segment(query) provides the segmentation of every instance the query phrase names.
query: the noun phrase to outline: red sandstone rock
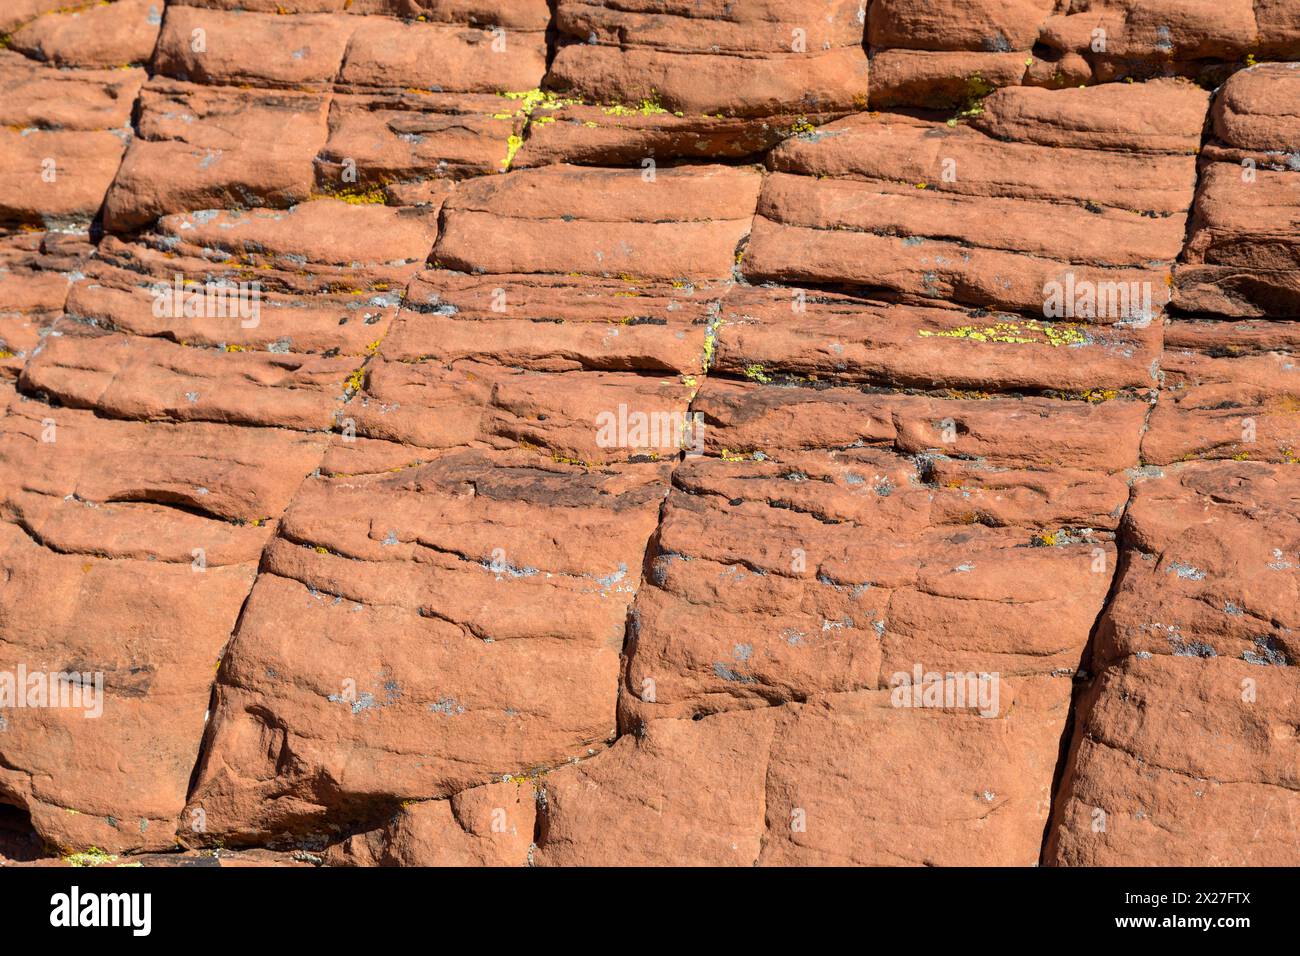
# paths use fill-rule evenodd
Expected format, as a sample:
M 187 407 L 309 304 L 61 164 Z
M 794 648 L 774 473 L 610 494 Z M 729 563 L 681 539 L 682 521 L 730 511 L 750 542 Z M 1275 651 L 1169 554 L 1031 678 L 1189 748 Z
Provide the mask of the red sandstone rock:
M 959 50 L 998 52 L 1027 51 L 1036 42 L 1041 24 L 1054 9 L 1050 0 L 1026 0 L 997 4 L 982 0 L 951 0 L 939 3 L 928 3 L 921 0 L 878 0 L 870 5 L 868 39 L 873 47 L 894 49 Z
M 203 282 L 183 278 L 179 260 L 156 255 L 146 244 L 121 248 L 116 264 L 86 263 L 87 277 L 71 288 L 67 317 L 54 325 L 40 351 L 26 367 L 24 385 L 67 403 L 123 418 L 220 421 L 316 430 L 330 429 L 355 377 L 377 347 L 396 312 L 402 286 L 432 245 L 434 223 L 422 212 L 321 200 L 284 210 L 166 216 L 150 241 L 170 250 L 202 245 L 210 269 L 224 255 L 223 269 Z M 319 270 L 329 293 L 302 296 L 301 276 Z
M 1137 91 L 1161 120 L 1111 124 L 1084 145 L 1076 116 L 1087 115 L 1090 100 L 1111 99 L 1098 91 L 1001 90 L 992 96 L 990 128 L 1005 140 L 957 127 L 873 115 L 846 120 L 778 147 L 770 161 L 777 171 L 765 181 L 743 269 L 748 278 L 852 285 L 1053 316 L 1085 312 L 1144 322 L 1167 301 L 1171 263 L 1180 250 L 1193 175 L 1190 153 L 1196 145 L 1188 103 L 1205 99 L 1197 89 L 1169 83 Z M 1083 148 L 1052 150 L 1049 164 L 1038 133 L 1015 138 L 1015 115 L 1033 111 L 1047 115 L 1035 125 L 1064 128 L 1054 138 Z M 1112 135 L 1118 148 L 1147 143 L 1142 153 L 1105 149 Z M 1107 297 L 1107 304 L 1083 305 L 1084 290 Z M 1116 297 L 1119 289 L 1130 293 L 1127 304 Z M 1078 173 L 1062 177 L 1063 162 Z M 1026 176 L 1007 176 L 1023 164 Z M 1051 296 L 1058 300 L 1054 313 L 1047 312 Z
M 146 866 L 1295 864 L 1298 454 L 1295 82 L 1300 18 L 1287 0 L 1098 0 L 1090 4 L 977 0 L 126 0 L 66 10 L 53 0 L 13 0 L 0 18 L 0 431 L 0 864 Z M 103 674 L 102 716 L 77 707 L 8 706 L 2 680 L 19 672 Z M 218 290 L 239 290 L 245 311 L 215 308 Z
M 626 609 L 638 579 L 640 558 L 656 519 L 666 466 L 587 473 L 522 452 L 501 456 L 466 450 L 387 476 L 313 482 L 303 491 L 266 559 L 219 683 L 212 736 L 192 803 L 206 812 L 210 833 L 240 843 L 328 829 L 346 820 L 366 819 L 404 799 L 438 797 L 596 752 L 614 733 L 614 700 Z M 260 742 L 267 733 L 277 741 L 271 752 Z M 292 686 L 278 675 L 295 674 Z
M 45 234 L 29 233 L 7 238 L 0 243 L 0 368 L 7 379 L 15 377 L 21 372 L 25 363 L 62 313 L 74 271 L 82 266 L 91 248 L 71 238 L 61 243 L 58 237 Z
M 437 92 L 492 93 L 508 90 L 528 90 L 538 87 L 546 70 L 546 44 L 542 31 L 494 33 L 489 29 L 468 30 L 463 27 L 420 22 L 406 23 L 382 17 L 367 17 L 356 22 L 338 80 L 343 83 L 374 87 L 430 89 Z
M 647 102 L 670 112 L 756 115 L 788 112 L 794 103 L 813 111 L 832 109 L 848 110 L 866 103 L 867 60 L 862 47 L 863 24 L 858 0 L 747 0 L 737 3 L 709 2 L 704 12 L 687 3 L 674 3 L 666 10 L 650 0 L 613 3 L 602 0 L 563 0 L 558 4 L 556 24 L 563 41 L 547 80 L 550 86 L 604 102 L 634 106 Z
M 1189 264 L 1178 269 L 1175 299 L 1180 308 L 1196 312 L 1244 317 L 1265 315 L 1290 318 L 1300 309 L 1300 247 L 1297 243 L 1297 192 L 1300 188 L 1300 153 L 1295 144 L 1300 122 L 1285 105 L 1300 88 L 1300 71 L 1291 64 L 1269 64 L 1235 74 L 1217 94 L 1212 111 L 1214 140 L 1204 154 L 1189 240 L 1183 258 Z
M 1094 654 L 1100 674 L 1083 703 L 1047 849 L 1048 861 L 1068 865 L 1131 865 L 1150 861 L 1156 853 L 1165 862 L 1241 866 L 1291 863 L 1295 858 L 1294 828 L 1300 809 L 1295 793 L 1294 733 L 1296 700 L 1291 672 L 1298 653 L 1295 612 L 1300 575 L 1300 539 L 1295 514 L 1299 491 L 1294 466 L 1225 461 L 1174 466 L 1137 483 L 1127 521 L 1133 527 L 1115 598 L 1103 617 Z
M 326 138 L 327 98 L 319 94 L 205 87 L 156 78 L 142 92 L 139 105 L 138 135 L 125 157 L 104 203 L 105 225 L 114 231 L 127 231 L 146 226 L 160 215 L 215 208 L 268 206 L 283 208 L 308 199 L 313 181 L 312 159 Z
M 1169 334 L 1177 337 L 1177 347 L 1168 341 L 1160 362 L 1163 387 L 1143 442 L 1143 458 L 1153 465 L 1165 465 L 1193 458 L 1230 458 L 1295 463 L 1300 457 L 1300 372 L 1295 351 L 1296 322 L 1276 323 L 1272 340 L 1252 341 L 1253 335 L 1236 333 L 1239 323 L 1176 323 Z
M 1055 51 L 1078 53 L 1090 62 L 1098 79 L 1106 81 L 1128 77 L 1196 73 L 1205 61 L 1235 61 L 1245 56 L 1260 38 L 1251 0 L 1228 0 L 1219 3 L 1208 0 L 1155 0 L 1103 0 L 1083 9 L 1070 9 L 1051 16 L 1044 22 L 1039 42 Z
M 325 861 L 331 865 L 464 866 L 522 866 L 529 862 L 536 812 L 536 798 L 531 780 L 501 782 L 459 792 L 449 799 L 406 803 L 384 827 L 351 837 L 325 854 Z
M 456 192 L 444 206 L 442 231 L 434 251 L 435 265 L 464 272 L 519 273 L 576 273 L 609 277 L 624 274 L 660 279 L 720 279 L 731 275 L 739 242 L 747 234 L 760 178 L 754 171 L 720 166 L 632 170 L 589 170 L 575 167 L 557 166 L 471 182 Z
M 335 95 L 330 106 L 329 139 L 317 155 L 317 177 L 324 191 L 341 193 L 397 184 L 409 186 L 432 180 L 436 182 L 502 171 L 511 150 L 510 140 L 523 132 L 525 118 L 515 110 L 515 101 L 487 95 L 438 94 L 408 90 L 384 95 Z
M 0 86 L 5 94 L 0 100 L 0 114 L 6 126 L 24 128 L 33 127 L 60 130 L 100 130 L 126 127 L 129 123 L 134 100 L 145 80 L 144 71 L 136 69 L 116 70 L 57 70 L 40 67 L 13 53 L 0 51 Z
M 284 16 L 246 12 L 230 13 L 170 4 L 153 62 L 154 72 L 179 80 L 201 84 L 238 86 L 244 84 L 275 88 L 313 89 L 327 87 L 339 72 L 349 38 L 360 21 L 352 17 L 304 14 Z
M 931 110 L 977 110 L 980 99 L 995 89 L 1020 84 L 1032 62 L 1032 58 L 1018 52 L 960 52 L 905 50 L 878 51 L 871 60 L 872 68 L 870 103 L 873 109 L 915 107 Z
M 132 68 L 121 70 L 57 70 L 39 65 L 14 54 L 0 50 L 0 87 L 7 101 L 0 108 L 5 127 L 0 133 L 0 224 L 36 226 L 59 231 L 85 231 L 99 209 L 133 133 L 128 125 L 132 101 L 144 80 L 143 71 Z
M 54 11 L 29 22 L 10 36 L 9 47 L 32 58 L 57 67 L 109 68 L 148 62 L 154 50 L 164 9 L 164 0 L 116 0 L 110 3 Z
M 37 833 L 48 843 L 62 848 L 162 849 L 171 847 L 203 731 L 212 675 L 253 578 L 270 526 L 319 455 L 320 442 L 269 429 L 238 430 L 227 426 L 174 426 L 102 420 L 87 412 L 56 409 L 9 392 L 0 425 L 7 434 L 0 464 L 4 490 L 1 559 L 7 584 L 0 599 L 0 616 L 6 636 L 3 671 L 98 673 L 104 691 L 78 708 L 5 708 L 0 789 L 6 801 L 25 808 Z

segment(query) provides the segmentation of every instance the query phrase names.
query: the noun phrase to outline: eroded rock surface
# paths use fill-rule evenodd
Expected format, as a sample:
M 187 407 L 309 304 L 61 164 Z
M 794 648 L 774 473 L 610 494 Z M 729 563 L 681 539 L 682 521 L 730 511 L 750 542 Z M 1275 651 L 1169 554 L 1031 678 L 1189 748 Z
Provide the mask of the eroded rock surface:
M 1116 594 L 1101 623 L 1094 653 L 1098 675 L 1080 706 L 1078 726 L 1047 851 L 1049 861 L 1069 865 L 1135 865 L 1161 852 L 1167 862 L 1204 865 L 1287 865 L 1295 860 L 1295 825 L 1300 816 L 1295 755 L 1297 628 L 1295 616 L 1300 575 L 1300 548 L 1296 520 L 1297 480 L 1293 465 L 1222 461 L 1170 466 L 1139 481 L 1126 520 L 1132 527 Z
M 232 866 L 921 865 L 1293 865 L 1300 861 L 1297 742 L 1300 420 L 1297 102 L 1300 18 L 1287 0 L 1013 0 L 122 0 L 84 5 L 18 0 L 0 12 L 0 835 L 3 864 Z

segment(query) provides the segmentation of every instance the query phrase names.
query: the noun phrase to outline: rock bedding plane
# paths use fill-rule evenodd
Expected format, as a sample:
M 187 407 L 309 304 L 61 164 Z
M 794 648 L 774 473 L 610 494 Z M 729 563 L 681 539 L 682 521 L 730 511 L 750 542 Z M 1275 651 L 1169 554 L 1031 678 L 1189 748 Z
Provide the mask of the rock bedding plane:
M 0 17 L 0 865 L 118 863 L 319 866 L 1300 865 L 1300 7 L 1289 0 L 442 0 L 15 0 Z

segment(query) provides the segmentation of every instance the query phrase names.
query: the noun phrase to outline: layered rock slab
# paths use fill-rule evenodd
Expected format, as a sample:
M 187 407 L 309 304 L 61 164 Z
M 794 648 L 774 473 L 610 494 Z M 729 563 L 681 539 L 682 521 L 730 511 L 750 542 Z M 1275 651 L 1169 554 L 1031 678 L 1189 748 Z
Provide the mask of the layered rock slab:
M 162 20 L 164 0 L 113 0 L 113 2 L 57 9 L 28 22 L 9 36 L 7 46 L 35 60 L 60 68 L 82 68 L 101 69 L 146 65 L 152 56 Z
M 379 187 L 434 188 L 458 179 L 501 172 L 508 166 L 512 145 L 523 131 L 525 119 L 512 98 L 490 94 L 443 94 L 422 90 L 407 89 L 378 93 L 337 93 L 331 101 L 328 139 L 315 160 L 317 178 L 321 191 L 366 199 Z
M 1145 404 L 1017 399 L 954 400 L 824 384 L 812 389 L 709 379 L 691 406 L 706 421 L 705 453 L 678 466 L 635 604 L 619 708 L 624 738 L 609 752 L 545 776 L 547 804 L 535 860 L 653 863 L 700 819 L 731 821 L 712 840 L 696 839 L 684 858 L 701 863 L 1032 863 L 1037 860 L 1075 673 L 1114 572 L 1113 534 L 1128 494 L 1124 470 L 1136 461 Z M 983 673 L 985 698 L 910 707 L 912 682 L 969 672 L 973 696 Z M 689 776 L 713 759 L 745 766 L 729 787 L 692 787 Z M 911 821 L 917 788 L 943 812 L 921 827 Z M 868 814 L 846 793 L 876 793 Z M 911 790 L 897 785 L 899 763 L 912 772 Z M 628 780 L 656 779 L 645 791 Z
M 1009 3 L 986 0 L 876 0 L 869 6 L 868 35 L 872 57 L 872 107 L 946 109 L 978 112 L 982 98 L 995 89 L 1019 85 L 1059 89 L 1097 83 L 1146 81 L 1158 77 L 1183 76 L 1212 89 L 1240 65 L 1257 59 L 1300 59 L 1300 36 L 1295 12 L 1282 0 L 1234 0 L 1230 3 L 1117 0 L 1072 5 L 1030 0 Z
M 560 166 L 465 182 L 445 201 L 432 269 L 413 282 L 396 325 L 368 367 L 362 390 L 346 411 L 359 436 L 436 450 L 462 445 L 539 450 L 556 460 L 592 464 L 675 457 L 686 440 L 685 411 L 707 365 L 720 299 L 729 287 L 736 249 L 747 231 L 760 176 L 752 170 L 712 166 L 661 170 L 648 179 L 636 171 Z
M 39 674 L 47 690 L 58 674 L 72 673 L 71 682 L 56 683 L 63 705 L 5 707 L 0 784 L 5 801 L 24 807 L 37 834 L 52 846 L 77 849 L 95 846 L 111 852 L 172 847 L 205 722 L 213 675 L 250 586 L 271 527 L 300 482 L 320 458 L 321 442 L 273 429 L 240 429 L 217 425 L 174 425 L 107 421 L 85 411 L 55 408 L 5 389 L 4 446 L 3 559 L 6 581 L 0 613 L 5 674 Z
M 331 866 L 523 866 L 529 862 L 536 816 L 536 793 L 532 782 L 512 780 L 461 791 L 446 800 L 408 802 L 383 826 L 351 837 L 330 848 L 323 860 Z
M 1139 402 L 1082 403 L 1033 399 L 951 400 L 869 393 L 850 388 L 796 389 L 708 381 L 691 408 L 706 420 L 706 456 L 689 457 L 678 469 L 650 559 L 648 585 L 637 600 L 623 705 L 625 728 L 666 716 L 681 717 L 885 686 L 892 675 L 924 666 L 1019 674 L 1068 673 L 1076 667 L 1113 571 L 1111 536 L 1127 494 L 1122 470 L 1133 463 L 1145 407 Z
M 1068 90 L 1003 89 L 990 96 L 977 128 L 882 115 L 861 115 L 784 143 L 773 152 L 742 269 L 749 279 L 840 285 L 1056 317 L 1147 319 L 1168 301 L 1173 261 L 1181 251 L 1185 219 L 1195 181 L 1194 157 L 1206 94 L 1192 86 L 1171 81 L 1133 89 L 1126 113 L 1099 121 L 1094 110 L 1115 99 L 1107 89 Z
M 592 464 L 674 457 L 691 437 L 684 414 L 703 374 L 707 347 L 723 287 L 707 283 L 670 283 L 625 276 L 621 278 L 533 275 L 470 275 L 434 270 L 422 273 L 411 283 L 397 321 L 366 368 L 362 389 L 345 408 L 346 424 L 358 437 L 399 444 L 409 457 L 466 444 L 505 449 L 522 447 L 558 460 Z M 365 458 L 373 449 L 359 445 L 338 448 L 338 468 L 351 472 L 346 457 Z
M 25 393 L 18 406 L 95 427 L 94 448 L 185 449 L 199 436 L 257 431 L 275 439 L 256 454 L 314 475 L 290 509 L 297 524 L 271 532 L 291 493 L 257 518 L 173 481 L 174 457 L 125 491 L 100 488 L 53 506 L 22 486 L 5 503 L 23 581 L 58 581 L 80 557 L 159 564 L 156 524 L 186 519 L 250 532 L 208 547 L 246 592 L 264 548 L 268 564 L 247 607 L 249 652 L 227 667 L 203 796 L 178 820 L 191 844 L 274 842 L 330 863 L 1035 863 L 1071 684 L 1111 572 L 1128 486 L 1164 469 L 1278 467 L 1249 487 L 1259 510 L 1294 462 L 1289 236 L 1289 139 L 1284 64 L 1245 70 L 1218 94 L 1192 233 L 1174 294 L 1194 318 L 1160 316 L 1181 238 L 1206 98 L 1168 80 L 1075 91 L 1075 83 L 1174 73 L 1220 78 L 1227 58 L 1286 55 L 1297 25 L 1280 3 L 1148 10 L 1113 1 L 1080 14 L 982 4 L 848 3 L 556 4 L 557 68 L 544 79 L 549 8 L 542 0 L 495 10 L 478 0 L 197 0 L 172 7 L 129 153 L 94 256 L 75 233 L 7 236 L 0 251 L 4 367 Z M 1247 738 L 1260 758 L 1212 767 L 1265 820 L 1263 837 L 1241 838 L 1230 795 L 1213 813 L 1232 821 L 1204 843 L 1215 860 L 1276 858 L 1276 807 L 1256 794 L 1286 788 L 1285 706 L 1239 728 L 1214 665 L 1280 674 L 1292 658 L 1284 612 L 1263 623 L 1246 608 L 1289 600 L 1285 590 L 1223 600 L 1232 633 L 1169 597 L 1207 568 L 1177 556 L 1141 586 L 1178 606 L 1165 616 L 1116 602 L 1115 615 L 1192 618 L 1211 638 L 1165 640 L 1176 677 L 1137 670 L 1164 662 L 1119 622 L 1095 643 L 1106 660 L 1079 713 L 1091 721 L 1068 799 L 1149 808 L 1105 747 L 1171 751 L 1130 719 L 1133 696 L 1170 708 L 1182 681 L 1196 685 L 1199 727 Z M 126 143 L 141 70 L 96 71 L 145 35 L 112 26 L 139 1 L 95 7 L 95 43 L 33 0 L 9 24 L 23 50 L 69 70 L 3 57 L 14 134 L 103 133 Z M 191 720 L 200 669 L 187 658 L 173 668 L 186 703 L 162 780 L 146 797 L 115 781 L 78 830 L 49 810 L 83 805 L 24 763 L 3 791 L 53 842 L 139 849 L 174 827 L 181 751 L 199 752 Z M 502 621 L 535 640 L 571 644 L 558 669 L 549 649 L 486 670 L 488 684 L 517 688 L 527 728 L 491 754 L 449 732 L 417 755 L 425 721 L 494 710 L 480 664 L 451 648 Z M 894 707 L 889 679 L 915 665 L 1000 672 L 998 710 Z M 178 275 L 182 286 L 262 281 L 258 326 L 153 314 L 152 283 Z M 1131 554 L 1177 515 L 1237 516 L 1240 475 L 1133 509 L 1119 546 Z M 1047 285 L 1068 275 L 1114 292 L 1150 285 L 1152 305 L 1043 316 Z M 864 19 L 878 100 L 963 110 L 955 123 L 864 116 L 823 125 L 865 105 Z M 441 629 L 433 667 L 471 687 L 472 704 L 384 668 L 427 651 L 425 628 Z M 10 224 L 83 229 L 99 207 L 92 188 L 52 221 L 23 185 Z M 410 544 L 379 510 L 395 494 L 436 531 L 393 564 L 373 558 Z M 555 589 L 502 615 L 469 573 Z M 758 227 L 746 249 L 760 178 L 755 169 L 668 165 L 752 156 L 785 139 L 763 187 Z M 446 540 L 501 523 L 543 558 L 515 565 L 510 547 Z M 203 654 L 239 612 L 233 583 L 203 613 Z M 922 827 L 900 795 L 898 766 L 938 810 Z M 341 610 L 378 620 L 384 648 L 360 647 Z M 708 439 L 678 466 L 686 410 L 702 415 Z M 630 659 L 617 655 L 648 537 L 650 581 L 632 606 Z M 25 630 L 28 646 L 97 654 L 71 636 Z M 1130 852 L 1059 839 L 1056 862 Z M 598 536 L 619 573 L 583 561 L 581 536 Z M 1110 53 L 1081 32 L 1090 14 L 1109 19 Z M 1207 755 L 1184 748 L 1167 765 L 1206 776 Z M 640 420 L 670 423 L 670 442 L 646 443 Z M 771 243 L 770 224 L 827 232 L 824 246 L 790 230 Z M 123 807 L 138 813 L 149 836 L 124 837 Z M 1263 191 L 1234 191 L 1249 158 Z M 574 523 L 602 507 L 617 516 L 594 530 Z M 847 250 L 859 232 L 900 244 Z M 383 728 L 332 725 L 397 712 Z M 519 609 L 541 602 L 544 635 Z M 324 656 L 297 636 L 331 634 Z M 772 249 L 804 258 L 772 266 Z
M 997 88 L 1029 83 L 1036 73 L 1034 50 L 1041 26 L 1054 9 L 1050 0 L 1019 0 L 1013 3 L 994 3 L 983 0 L 947 0 L 935 4 L 913 0 L 878 0 L 869 5 L 867 36 L 872 54 L 871 107 L 917 107 L 930 109 L 973 108 L 980 98 Z M 1086 63 L 1054 63 L 1055 72 L 1068 73 L 1076 84 L 1087 76 Z
M 155 73 L 171 78 L 209 86 L 255 86 L 260 88 L 329 89 L 339 72 L 352 33 L 362 21 L 357 18 L 329 13 L 281 15 L 248 11 L 223 11 L 170 3 L 152 65 Z
M 753 0 L 738 3 L 672 4 L 667 8 L 647 0 L 614 3 L 601 0 L 562 0 L 556 8 L 556 25 L 562 39 L 547 81 L 556 89 L 583 94 L 618 104 L 653 102 L 670 111 L 755 115 L 787 113 L 791 106 L 812 110 L 862 108 L 866 96 L 867 60 L 862 46 L 863 28 L 862 7 L 856 0 L 795 0 L 788 2 Z
M 624 736 L 607 752 L 543 777 L 545 802 L 532 861 L 537 865 L 1033 865 L 1038 857 L 1060 727 L 1068 707 L 1068 683 L 1041 677 L 1018 688 L 1015 706 L 995 720 L 965 710 L 933 711 L 894 709 L 887 691 L 851 692 L 765 710 L 715 714 L 698 720 L 664 719 L 651 722 L 641 734 Z M 914 813 L 918 798 L 930 809 L 923 822 Z
M 119 418 L 202 420 L 322 431 L 334 428 L 337 408 L 357 387 L 361 372 L 397 312 L 402 287 L 427 256 L 437 230 L 433 213 L 317 200 L 282 211 L 215 211 L 165 217 L 155 230 L 133 243 L 106 238 L 69 293 L 67 310 L 24 370 L 23 386 Z
M 566 0 L 555 9 L 559 46 L 545 82 L 562 97 L 558 111 L 531 122 L 519 165 L 571 162 L 602 165 L 629 165 L 650 159 L 741 157 L 755 155 L 797 131 L 826 122 L 866 106 L 868 62 L 862 45 L 865 8 L 852 0 L 796 0 L 779 3 L 756 0 L 727 4 L 612 3 Z
M 663 495 L 667 464 L 587 471 L 524 452 L 493 453 L 471 450 L 447 452 L 431 463 L 373 477 L 320 479 L 304 486 L 267 554 L 219 682 L 211 733 L 193 802 L 206 812 L 210 835 L 242 843 L 331 832 L 351 821 L 362 828 L 393 813 L 404 799 L 446 798 L 462 790 L 588 756 L 614 736 L 614 702 L 626 614 Z
M 761 177 L 752 169 L 717 166 L 694 166 L 656 170 L 591 169 L 559 165 L 468 182 L 446 201 L 434 263 L 450 270 L 481 273 L 575 273 L 603 276 L 630 275 L 658 279 L 726 279 L 732 274 L 738 244 L 748 232 Z
M 328 93 L 232 87 L 211 87 L 155 75 L 139 95 L 137 135 L 123 159 L 104 204 L 104 224 L 112 232 L 130 232 L 146 227 L 161 216 L 198 210 L 259 207 L 286 208 L 311 197 L 314 181 L 313 159 L 327 138 Z
M 1227 3 L 1119 0 L 1106 0 L 1085 8 L 1058 11 L 1043 24 L 1040 43 L 1061 56 L 1077 55 L 1087 61 L 1097 82 L 1175 75 L 1213 79 L 1218 66 L 1240 62 L 1250 56 L 1271 59 L 1295 59 L 1300 56 L 1300 42 L 1294 10 L 1277 0 L 1231 0 Z
M 76 234 L 48 233 L 21 233 L 0 239 L 0 371 L 7 378 L 16 378 L 29 358 L 36 350 L 62 314 L 69 290 L 85 260 L 93 250 L 86 238 Z
M 1079 397 L 1100 402 L 1122 390 L 1144 392 L 1157 386 L 1163 322 L 1159 318 L 1126 320 L 1104 316 L 1051 321 L 980 308 L 960 308 L 944 303 L 890 302 L 818 288 L 765 286 L 735 288 L 721 304 L 719 334 L 711 368 L 733 377 L 810 384 L 833 382 L 930 391 L 1011 392 Z
M 1300 490 L 1294 465 L 1223 461 L 1173 465 L 1136 482 L 1126 522 L 1130 528 L 1116 594 L 1101 622 L 1094 657 L 1099 674 L 1083 701 L 1044 859 L 1058 865 L 1139 865 L 1158 857 L 1174 865 L 1294 865 L 1298 857 L 1296 828 L 1300 821 L 1296 744 L 1297 588 L 1300 584 L 1300 540 L 1295 507 Z
M 1300 364 L 1296 361 L 1300 341 L 1300 323 L 1292 321 L 1246 320 L 1182 320 L 1168 324 L 1160 364 L 1162 387 L 1143 442 L 1143 460 L 1158 466 L 1195 459 L 1234 459 L 1295 464 L 1300 458 Z
M 1300 219 L 1300 118 L 1293 106 L 1300 84 L 1300 64 L 1264 64 L 1234 74 L 1217 93 L 1211 111 L 1211 139 L 1202 153 L 1199 182 L 1187 247 L 1177 272 L 1174 302 L 1181 310 L 1215 316 L 1292 318 L 1300 313 L 1300 257 L 1296 240 Z
M 105 70 L 55 69 L 6 50 L 0 50 L 0 89 L 4 90 L 0 139 L 0 226 L 41 226 L 47 229 L 85 231 L 98 213 L 132 134 L 130 123 L 132 103 L 146 76 L 142 69 Z

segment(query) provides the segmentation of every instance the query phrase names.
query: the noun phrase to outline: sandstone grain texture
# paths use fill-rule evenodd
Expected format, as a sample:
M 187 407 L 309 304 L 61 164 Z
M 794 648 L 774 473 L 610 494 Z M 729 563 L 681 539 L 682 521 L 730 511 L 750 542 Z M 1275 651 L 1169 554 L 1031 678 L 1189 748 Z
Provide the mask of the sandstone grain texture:
M 0 18 L 0 864 L 198 866 L 905 866 L 1294 865 L 1300 862 L 1300 470 L 1300 15 L 1288 0 L 513 0 L 15 0 Z

